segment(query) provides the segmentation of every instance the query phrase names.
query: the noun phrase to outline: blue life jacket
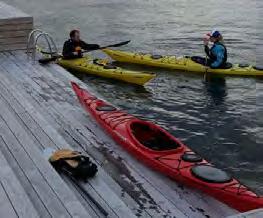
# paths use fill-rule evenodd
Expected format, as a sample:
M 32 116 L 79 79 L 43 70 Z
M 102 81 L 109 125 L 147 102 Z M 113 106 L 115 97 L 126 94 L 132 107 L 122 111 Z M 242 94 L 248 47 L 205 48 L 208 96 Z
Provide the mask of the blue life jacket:
M 210 67 L 213 68 L 223 68 L 225 65 L 227 61 L 227 50 L 225 46 L 221 43 L 219 42 L 215 42 L 211 49 L 208 48 L 208 45 L 205 49 L 206 52 L 211 61 L 211 63 Z

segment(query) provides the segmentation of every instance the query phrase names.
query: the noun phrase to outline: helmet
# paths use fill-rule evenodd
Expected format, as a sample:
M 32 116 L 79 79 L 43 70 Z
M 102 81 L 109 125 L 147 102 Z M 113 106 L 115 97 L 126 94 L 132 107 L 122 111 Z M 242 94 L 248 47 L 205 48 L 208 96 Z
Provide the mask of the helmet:
M 221 34 L 219 31 L 215 30 L 211 32 L 210 36 L 214 38 L 217 38 L 222 35 Z

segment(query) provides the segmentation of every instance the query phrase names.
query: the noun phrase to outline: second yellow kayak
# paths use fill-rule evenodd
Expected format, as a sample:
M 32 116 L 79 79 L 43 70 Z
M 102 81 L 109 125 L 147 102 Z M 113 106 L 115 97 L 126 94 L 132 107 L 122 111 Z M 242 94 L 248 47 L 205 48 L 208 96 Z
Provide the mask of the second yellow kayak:
M 120 62 L 130 63 L 150 66 L 170 69 L 202 73 L 208 72 L 211 73 L 228 75 L 245 76 L 263 76 L 263 69 L 261 68 L 254 67 L 251 65 L 243 65 L 235 64 L 231 65 L 228 69 L 214 69 L 208 68 L 194 61 L 189 57 L 164 56 L 154 56 L 150 54 L 144 54 L 128 52 L 121 51 L 108 49 L 102 50 L 113 59 Z
M 114 79 L 138 85 L 143 85 L 148 82 L 152 79 L 156 77 L 157 76 L 153 73 L 140 72 L 127 70 L 121 69 L 123 68 L 113 66 L 109 64 L 107 60 L 100 60 L 94 61 L 89 57 L 85 57 L 81 58 L 68 60 L 62 59 L 58 60 L 58 64 L 67 69 L 83 73 L 90 74 L 98 76 L 107 78 Z

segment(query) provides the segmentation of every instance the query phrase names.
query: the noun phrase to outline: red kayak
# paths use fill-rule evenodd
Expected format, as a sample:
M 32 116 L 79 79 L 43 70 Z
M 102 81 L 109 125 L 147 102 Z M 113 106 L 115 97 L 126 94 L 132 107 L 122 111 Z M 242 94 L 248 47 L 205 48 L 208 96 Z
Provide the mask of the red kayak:
M 87 91 L 79 87 L 76 83 L 72 82 L 72 87 L 86 111 L 93 115 L 97 122 L 101 124 L 113 138 L 116 142 L 120 144 L 132 154 L 144 162 L 151 167 L 170 177 L 176 181 L 187 186 L 201 190 L 211 196 L 239 211 L 243 212 L 263 207 L 263 197 L 259 196 L 248 188 L 222 170 L 216 168 L 177 139 L 159 126 L 149 122 L 141 120 L 118 109 L 92 95 Z

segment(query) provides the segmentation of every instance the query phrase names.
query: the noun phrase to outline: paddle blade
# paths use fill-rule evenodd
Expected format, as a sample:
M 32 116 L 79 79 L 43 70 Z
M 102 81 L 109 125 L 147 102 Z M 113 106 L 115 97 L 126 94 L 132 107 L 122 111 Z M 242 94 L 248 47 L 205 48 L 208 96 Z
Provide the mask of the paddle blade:
M 125 41 L 120 43 L 107 46 L 108 47 L 119 47 L 127 44 L 130 43 L 131 40 L 127 40 L 129 41 Z
M 126 41 L 119 43 L 106 46 L 102 47 L 99 48 L 102 49 L 103 49 L 111 47 L 119 47 L 127 44 L 131 42 L 131 40 L 127 40 L 129 41 Z
M 132 40 L 127 40 L 129 41 L 126 41 L 119 43 L 106 46 L 100 47 L 96 49 L 83 51 L 82 53 L 85 53 L 93 51 L 105 49 L 111 47 L 119 47 L 127 44 Z

